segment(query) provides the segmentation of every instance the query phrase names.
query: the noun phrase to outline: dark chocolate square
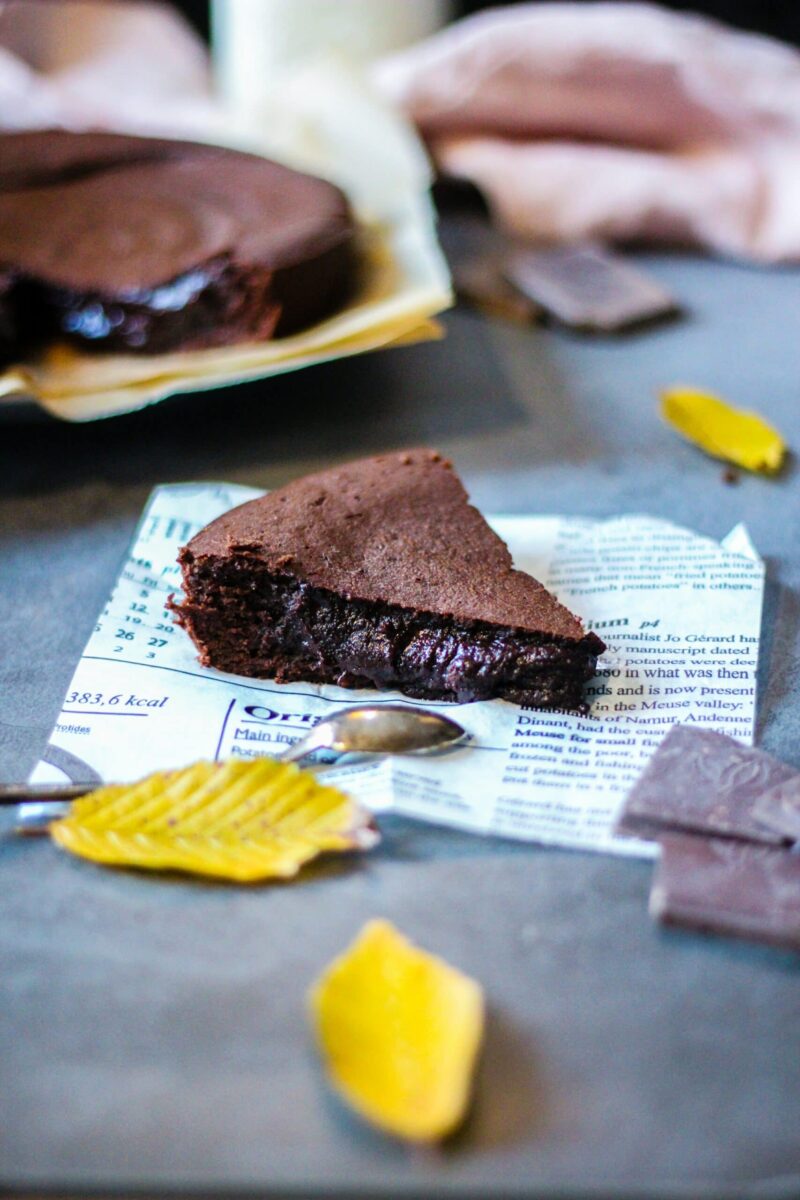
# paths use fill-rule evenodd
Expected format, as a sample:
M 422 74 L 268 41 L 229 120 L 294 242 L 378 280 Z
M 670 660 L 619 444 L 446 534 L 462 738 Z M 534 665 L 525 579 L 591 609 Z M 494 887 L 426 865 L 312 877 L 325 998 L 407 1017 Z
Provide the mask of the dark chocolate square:
M 673 315 L 677 312 L 676 302 L 658 282 L 623 258 L 595 244 L 556 246 L 537 248 L 518 244 L 505 261 L 505 274 L 515 287 L 559 321 L 571 327 L 609 333 L 637 324 Z
M 764 942 L 785 948 L 800 950 L 800 854 L 789 848 L 778 848 L 741 841 L 669 833 L 660 839 L 662 852 L 655 871 L 650 897 L 650 914 L 659 921 L 715 933 Z
M 786 839 L 784 835 L 763 823 L 755 814 L 756 801 L 770 789 L 800 777 L 795 770 L 762 751 L 742 744 L 725 735 L 678 724 L 670 730 L 629 794 L 616 827 L 617 834 L 656 840 L 663 831 L 670 829 L 751 840 L 771 845 L 782 845 Z
M 753 816 L 774 832 L 793 842 L 800 842 L 800 772 L 783 783 L 779 783 L 759 797 L 753 811 Z

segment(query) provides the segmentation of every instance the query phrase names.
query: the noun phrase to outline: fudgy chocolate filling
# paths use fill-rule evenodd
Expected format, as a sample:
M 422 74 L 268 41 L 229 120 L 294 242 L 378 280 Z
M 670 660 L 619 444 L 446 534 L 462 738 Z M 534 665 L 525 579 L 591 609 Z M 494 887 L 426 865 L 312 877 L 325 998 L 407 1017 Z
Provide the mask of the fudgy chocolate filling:
M 55 337 L 98 351 L 162 353 L 175 348 L 207 347 L 288 335 L 313 323 L 347 300 L 355 278 L 354 250 L 350 243 L 335 246 L 311 266 L 300 265 L 290 270 L 239 270 L 222 257 L 154 289 L 143 289 L 114 297 L 47 286 L 0 271 L 0 357 Z
M 581 687 L 594 674 L 599 643 L 591 634 L 577 641 L 453 618 L 379 602 L 349 599 L 286 574 L 276 574 L 249 555 L 194 561 L 188 554 L 184 559 L 185 602 L 170 605 L 199 648 L 201 663 L 235 674 L 274 678 L 281 683 L 296 680 L 334 683 L 340 686 L 397 689 L 412 697 L 457 702 L 501 698 L 523 705 L 585 711 Z

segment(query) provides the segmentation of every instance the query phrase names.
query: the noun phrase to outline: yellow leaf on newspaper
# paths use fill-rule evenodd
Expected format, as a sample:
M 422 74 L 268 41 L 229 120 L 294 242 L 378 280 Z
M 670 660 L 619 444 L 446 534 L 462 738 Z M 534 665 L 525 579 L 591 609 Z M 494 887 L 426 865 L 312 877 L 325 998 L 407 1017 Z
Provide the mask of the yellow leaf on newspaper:
M 200 762 L 179 771 L 152 774 L 136 784 L 104 786 L 74 802 L 70 814 L 49 827 L 53 840 L 72 853 L 100 863 L 152 870 L 173 870 L 246 882 L 295 876 L 302 865 L 323 852 L 367 849 L 379 840 L 366 815 L 344 793 L 320 783 L 312 772 L 268 758 L 246 762 L 236 761 L 219 764 Z
M 756 413 L 736 409 L 714 394 L 687 387 L 671 387 L 661 392 L 661 409 L 663 418 L 686 438 L 714 457 L 731 462 L 747 470 L 773 474 L 781 468 L 786 452 L 786 446 L 779 433 Z
M 309 998 L 313 1024 L 330 1079 L 349 1104 L 373 1124 L 399 1137 L 420 1142 L 438 1141 L 454 1130 L 463 1118 L 469 1100 L 473 1070 L 483 1033 L 483 995 L 479 984 L 444 961 L 415 947 L 387 921 L 368 921 L 353 944 L 327 968 L 313 986 Z

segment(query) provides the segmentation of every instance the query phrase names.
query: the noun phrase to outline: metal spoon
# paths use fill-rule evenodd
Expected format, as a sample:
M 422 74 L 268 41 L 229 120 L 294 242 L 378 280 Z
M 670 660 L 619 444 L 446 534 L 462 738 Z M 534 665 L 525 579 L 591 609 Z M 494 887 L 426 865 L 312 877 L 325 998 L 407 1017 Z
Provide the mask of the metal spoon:
M 396 704 L 356 706 L 336 712 L 318 724 L 303 738 L 289 747 L 278 757 L 283 761 L 296 761 L 319 749 L 329 749 L 337 753 L 418 754 L 433 753 L 463 742 L 467 736 L 465 731 L 458 723 L 447 717 L 418 708 Z
M 357 706 L 335 712 L 310 730 L 308 734 L 291 745 L 277 757 L 279 761 L 295 762 L 320 749 L 329 749 L 336 753 L 407 754 L 435 753 L 462 743 L 467 737 L 466 730 L 448 717 L 410 706 L 388 704 L 369 706 Z M 68 813 L 70 801 L 97 788 L 96 783 L 61 785 L 0 785 L 0 805 L 17 804 L 17 831 L 27 833 L 45 832 L 48 823 Z

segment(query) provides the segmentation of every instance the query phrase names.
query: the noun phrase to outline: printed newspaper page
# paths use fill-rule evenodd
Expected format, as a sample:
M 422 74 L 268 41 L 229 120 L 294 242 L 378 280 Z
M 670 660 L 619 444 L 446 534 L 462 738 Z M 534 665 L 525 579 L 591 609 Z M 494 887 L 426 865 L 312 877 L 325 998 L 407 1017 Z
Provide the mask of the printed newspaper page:
M 604 639 L 608 647 L 587 690 L 588 716 L 528 709 L 502 701 L 424 705 L 456 718 L 471 735 L 468 745 L 438 757 L 380 759 L 337 767 L 331 776 L 369 806 L 475 832 L 572 847 L 638 855 L 653 853 L 648 843 L 612 837 L 610 830 L 626 792 L 670 726 L 678 721 L 718 730 L 745 742 L 752 741 L 764 569 L 741 526 L 720 544 L 659 519 L 635 515 L 600 521 L 556 516 L 493 518 L 490 523 L 509 545 L 516 565 L 537 577 Z M 48 747 L 33 781 L 124 781 L 196 760 L 277 754 L 335 708 L 360 702 L 420 704 L 398 694 L 236 677 L 199 666 L 192 643 L 164 607 L 169 594 L 180 590 L 177 550 L 214 516 L 261 493 L 232 484 L 185 484 L 159 487 L 150 499 L 120 575 L 78 665 Z

